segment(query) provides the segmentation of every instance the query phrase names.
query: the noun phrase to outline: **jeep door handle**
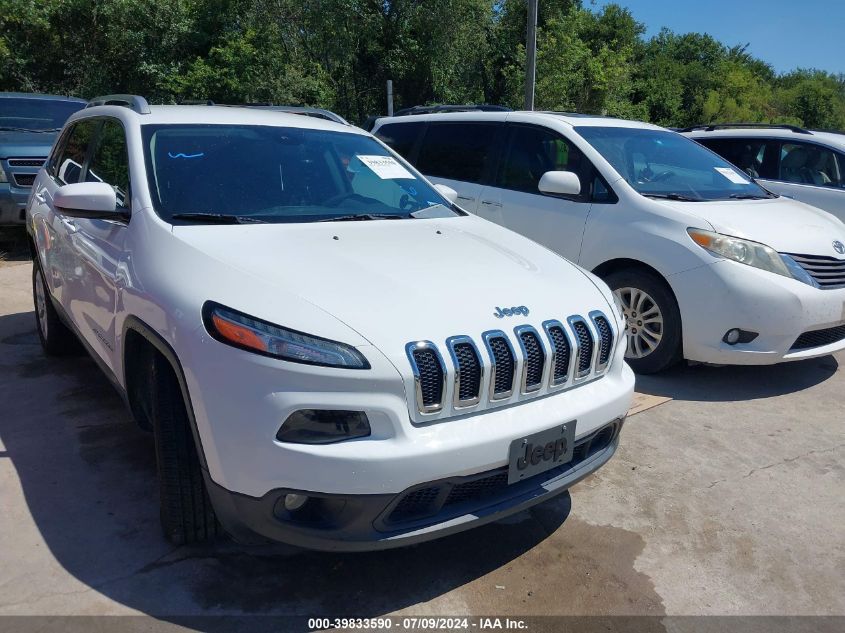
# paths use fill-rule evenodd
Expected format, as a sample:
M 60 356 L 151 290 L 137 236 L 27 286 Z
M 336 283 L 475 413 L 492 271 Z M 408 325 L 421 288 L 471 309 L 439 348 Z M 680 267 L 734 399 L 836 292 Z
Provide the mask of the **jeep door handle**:
M 482 204 L 497 207 L 503 207 L 502 203 L 499 202 L 486 200 L 482 200 L 481 202 Z

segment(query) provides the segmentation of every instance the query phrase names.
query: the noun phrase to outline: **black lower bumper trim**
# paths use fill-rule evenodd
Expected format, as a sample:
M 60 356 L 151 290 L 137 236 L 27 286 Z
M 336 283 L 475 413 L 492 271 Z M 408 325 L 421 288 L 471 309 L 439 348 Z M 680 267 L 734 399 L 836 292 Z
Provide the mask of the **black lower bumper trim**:
M 208 481 L 209 495 L 221 523 L 236 541 L 249 543 L 277 541 L 310 549 L 330 551 L 365 551 L 394 548 L 422 542 L 455 533 L 501 519 L 561 494 L 606 463 L 617 450 L 622 420 L 617 420 L 589 436 L 595 439 L 604 429 L 613 428 L 611 439 L 599 449 L 571 463 L 480 497 L 474 502 L 467 501 L 442 506 L 434 515 L 399 523 L 385 521 L 409 493 L 369 495 L 340 495 L 281 489 L 274 490 L 259 498 L 234 493 Z M 285 508 L 284 499 L 289 494 L 306 495 L 310 498 L 301 509 L 291 512 Z M 462 479 L 473 480 L 496 477 L 498 470 L 489 472 Z M 443 485 L 451 479 L 416 486 L 410 490 Z

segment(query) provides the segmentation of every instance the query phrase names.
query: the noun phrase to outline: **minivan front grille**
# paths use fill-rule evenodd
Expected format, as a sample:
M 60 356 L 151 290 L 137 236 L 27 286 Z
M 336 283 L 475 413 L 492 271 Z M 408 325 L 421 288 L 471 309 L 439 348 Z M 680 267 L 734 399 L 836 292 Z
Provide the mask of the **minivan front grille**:
M 448 400 L 453 411 L 478 406 L 483 399 L 489 403 L 508 402 L 552 390 L 575 386 L 601 376 L 606 372 L 611 362 L 616 335 L 611 321 L 602 312 L 594 311 L 587 317 L 575 314 L 564 321 L 553 320 L 545 321 L 541 332 L 529 325 L 519 325 L 509 334 L 501 330 L 486 331 L 480 336 L 484 346 L 477 346 L 472 337 L 466 335 L 450 337 L 445 343 L 452 363 L 445 365 L 437 346 L 430 341 L 417 341 L 406 344 L 406 352 L 413 371 L 417 411 L 424 415 L 441 414 Z
M 791 347 L 789 351 L 796 351 L 825 346 L 845 340 L 845 324 L 833 327 L 805 332 L 798 337 Z
M 790 254 L 786 253 L 786 255 L 791 258 L 807 272 L 818 284 L 821 289 L 836 289 L 845 287 L 845 260 L 832 257 L 820 256 L 801 254 Z

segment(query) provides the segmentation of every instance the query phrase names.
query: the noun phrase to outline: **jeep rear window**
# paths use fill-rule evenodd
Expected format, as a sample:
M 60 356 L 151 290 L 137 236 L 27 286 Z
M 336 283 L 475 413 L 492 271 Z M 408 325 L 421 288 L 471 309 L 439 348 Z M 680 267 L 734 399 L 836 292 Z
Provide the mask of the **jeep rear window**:
M 69 116 L 83 108 L 87 104 L 80 102 L 31 98 L 1 98 L 0 103 L 0 128 L 6 129 L 10 128 L 28 131 L 58 130 L 63 126 Z
M 299 128 L 215 124 L 159 125 L 148 124 L 142 127 L 149 188 L 155 209 L 162 218 L 170 222 L 201 221 L 201 218 L 185 218 L 183 214 L 216 214 L 269 222 L 309 222 L 337 219 L 448 217 L 460 214 L 439 192 L 420 178 L 407 163 L 397 158 L 373 138 L 359 134 Z

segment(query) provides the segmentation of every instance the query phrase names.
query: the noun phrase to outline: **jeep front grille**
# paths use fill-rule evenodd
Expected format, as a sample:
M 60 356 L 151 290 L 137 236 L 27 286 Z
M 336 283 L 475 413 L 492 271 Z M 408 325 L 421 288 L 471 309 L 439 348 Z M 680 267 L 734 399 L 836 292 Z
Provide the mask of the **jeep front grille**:
M 818 284 L 821 289 L 836 289 L 845 287 L 845 259 L 837 259 L 833 257 L 820 256 L 800 254 L 784 254 L 791 258 L 807 272 Z
M 412 368 L 415 384 L 416 409 L 423 415 L 442 414 L 448 397 L 453 411 L 479 406 L 482 401 L 492 403 L 509 401 L 583 383 L 601 376 L 609 367 L 616 339 L 612 321 L 596 310 L 585 317 L 575 314 L 564 321 L 552 320 L 544 322 L 541 332 L 527 324 L 517 326 L 511 335 L 498 329 L 481 334 L 482 345 L 478 346 L 470 335 L 452 336 L 445 342 L 451 364 L 446 365 L 435 343 L 429 341 L 411 342 L 405 348 Z

